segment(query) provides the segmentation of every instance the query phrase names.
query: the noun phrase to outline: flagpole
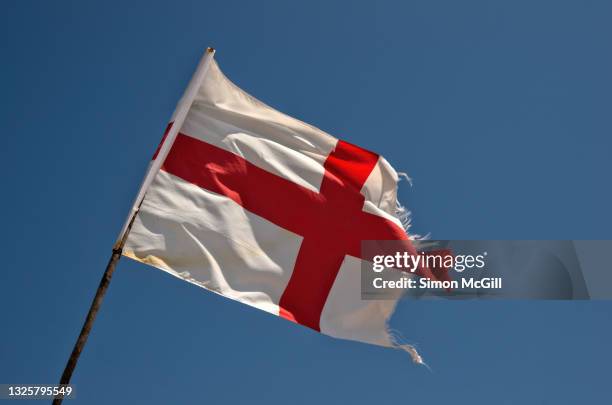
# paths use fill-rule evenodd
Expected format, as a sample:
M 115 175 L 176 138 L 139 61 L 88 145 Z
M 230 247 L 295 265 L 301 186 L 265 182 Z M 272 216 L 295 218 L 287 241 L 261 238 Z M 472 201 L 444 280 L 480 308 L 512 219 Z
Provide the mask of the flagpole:
M 147 190 L 168 154 L 181 128 L 213 59 L 215 51 L 213 48 L 207 48 L 190 82 L 176 108 L 170 128 L 155 158 L 151 163 L 125 222 L 113 247 L 111 256 L 105 270 L 77 340 L 60 379 L 60 385 L 68 385 L 82 351 L 85 345 L 117 264 L 121 257 L 123 248 L 141 205 Z M 59 395 L 53 399 L 53 405 L 61 405 L 63 397 Z

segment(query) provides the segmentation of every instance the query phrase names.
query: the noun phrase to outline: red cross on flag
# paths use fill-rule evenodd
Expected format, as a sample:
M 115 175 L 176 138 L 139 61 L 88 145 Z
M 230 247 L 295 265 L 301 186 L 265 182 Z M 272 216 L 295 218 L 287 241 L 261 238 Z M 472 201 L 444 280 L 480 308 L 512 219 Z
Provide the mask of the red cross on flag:
M 201 64 L 177 110 L 153 159 L 160 168 L 151 175 L 123 250 L 123 255 L 158 268 L 208 290 L 313 329 L 330 336 L 392 347 L 400 346 L 389 332 L 387 323 L 397 303 L 393 300 L 377 301 L 361 299 L 361 241 L 366 240 L 404 240 L 411 244 L 398 216 L 396 195 L 398 175 L 386 160 L 374 153 L 336 138 L 312 126 L 277 111 L 244 92 L 223 75 L 210 52 Z M 411 346 L 402 345 L 418 363 L 421 359 Z

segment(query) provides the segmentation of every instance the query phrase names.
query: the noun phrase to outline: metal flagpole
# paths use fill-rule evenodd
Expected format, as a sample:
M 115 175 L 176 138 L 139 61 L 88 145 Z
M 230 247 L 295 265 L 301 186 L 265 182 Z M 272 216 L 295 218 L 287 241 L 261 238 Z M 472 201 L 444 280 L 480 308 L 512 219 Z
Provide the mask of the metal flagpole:
M 60 380 L 60 385 L 68 385 L 80 355 L 85 345 L 92 327 L 117 264 L 121 257 L 123 248 L 147 190 L 168 154 L 194 100 L 213 59 L 215 51 L 213 48 L 207 48 L 183 96 L 177 106 L 172 124 L 156 157 L 151 163 L 130 211 L 112 250 L 112 254 L 107 265 L 86 318 Z M 54 398 L 53 405 L 61 405 L 64 396 L 59 395 Z

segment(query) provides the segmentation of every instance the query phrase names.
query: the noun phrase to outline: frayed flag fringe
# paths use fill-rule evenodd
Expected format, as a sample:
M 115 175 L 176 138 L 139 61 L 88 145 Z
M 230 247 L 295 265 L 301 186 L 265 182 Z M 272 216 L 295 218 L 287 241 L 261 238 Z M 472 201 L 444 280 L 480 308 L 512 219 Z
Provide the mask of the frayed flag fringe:
M 409 236 L 411 240 L 416 241 L 420 241 L 429 239 L 430 235 L 409 234 L 408 232 L 412 224 L 411 221 L 412 213 L 405 206 L 400 203 L 399 198 L 396 199 L 395 215 L 400 221 L 404 229 Z M 403 178 L 412 188 L 413 184 L 412 179 L 404 172 L 397 172 L 400 182 Z M 399 181 L 398 184 L 399 187 Z
M 387 330 L 392 347 L 407 352 L 414 363 L 425 366 L 431 371 L 431 368 L 426 364 L 414 345 L 408 344 L 399 331 L 394 330 L 387 326 Z M 412 241 L 417 245 L 421 245 L 427 241 L 430 237 L 430 234 L 423 235 L 411 234 L 408 232 L 411 226 L 411 211 L 401 204 L 398 197 L 396 200 L 395 215 L 400 221 L 404 229 Z M 405 172 L 397 172 L 400 182 L 403 178 L 412 188 L 413 184 L 412 180 Z M 399 180 L 398 182 L 398 189 L 399 187 Z
M 427 367 L 431 372 L 431 368 L 426 364 L 414 345 L 409 344 L 405 343 L 405 340 L 399 331 L 388 328 L 388 332 L 391 343 L 394 348 L 407 352 L 410 356 L 413 362 L 417 364 Z

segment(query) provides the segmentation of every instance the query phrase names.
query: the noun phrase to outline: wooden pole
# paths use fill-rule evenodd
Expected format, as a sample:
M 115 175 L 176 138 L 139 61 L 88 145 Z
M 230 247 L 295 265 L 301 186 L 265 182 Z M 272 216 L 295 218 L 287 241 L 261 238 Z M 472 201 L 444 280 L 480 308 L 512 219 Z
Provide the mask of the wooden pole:
M 79 335 L 60 379 L 60 385 L 66 385 L 70 384 L 71 377 L 77 364 L 80 355 L 86 343 L 98 312 L 102 304 L 106 292 L 110 283 L 117 264 L 121 257 L 123 248 L 138 211 L 135 211 L 128 225 L 127 230 L 118 245 L 113 248 L 112 253 L 101 280 Z M 63 400 L 63 396 L 59 395 L 53 399 L 53 405 L 61 405 Z

